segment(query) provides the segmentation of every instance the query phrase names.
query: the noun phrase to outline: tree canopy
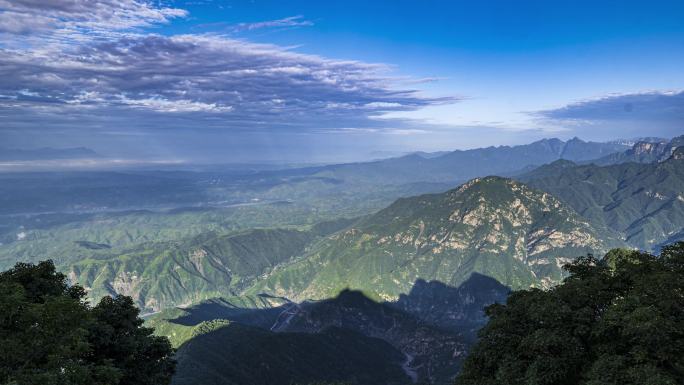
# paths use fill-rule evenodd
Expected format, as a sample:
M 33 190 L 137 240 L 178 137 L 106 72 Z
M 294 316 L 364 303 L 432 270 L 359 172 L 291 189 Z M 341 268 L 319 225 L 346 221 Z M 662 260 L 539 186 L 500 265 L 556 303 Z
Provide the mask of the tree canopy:
M 175 367 L 170 342 L 164 337 L 153 336 L 153 329 L 142 327 L 143 322 L 131 298 L 123 296 L 105 297 L 94 307 L 87 303 L 85 290 L 77 285 L 70 285 L 65 275 L 56 271 L 52 260 L 36 264 L 18 263 L 13 268 L 0 274 L 0 384 L 25 385 L 164 385 L 169 383 Z
M 684 241 L 663 248 L 660 257 L 637 251 L 619 249 L 613 250 L 600 260 L 591 256 L 583 257 L 566 266 L 569 275 L 561 285 L 546 291 L 535 289 L 518 291 L 511 294 L 506 304 L 495 304 L 485 309 L 490 321 L 479 333 L 479 340 L 467 359 L 456 383 L 460 385 L 622 385 L 626 384 L 655 385 L 684 384 Z

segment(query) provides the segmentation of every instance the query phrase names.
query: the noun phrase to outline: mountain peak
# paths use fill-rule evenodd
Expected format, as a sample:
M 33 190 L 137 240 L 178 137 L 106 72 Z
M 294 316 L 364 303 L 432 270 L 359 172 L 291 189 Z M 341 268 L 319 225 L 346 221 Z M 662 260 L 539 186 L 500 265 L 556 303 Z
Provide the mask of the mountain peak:
M 464 197 L 470 194 L 474 194 L 486 199 L 488 204 L 493 205 L 500 203 L 510 203 L 509 201 L 525 195 L 538 195 L 539 199 L 548 200 L 556 199 L 540 191 L 534 191 L 522 183 L 511 179 L 498 176 L 488 176 L 486 177 L 473 179 L 467 182 L 455 189 L 450 191 L 456 194 L 459 194 Z
M 615 244 L 622 245 L 609 231 L 595 228 L 573 210 L 551 195 L 513 180 L 496 176 L 471 179 L 457 188 L 443 193 L 422 195 L 398 200 L 388 207 L 317 244 L 307 256 L 272 278 L 267 287 L 277 288 L 274 294 L 297 298 L 330 298 L 346 288 L 360 290 L 371 298 L 394 301 L 412 289 L 411 282 L 436 281 L 456 287 L 462 284 L 474 273 L 485 275 L 513 288 L 536 286 L 549 286 L 563 277 L 562 266 L 578 256 L 590 253 L 599 254 Z M 343 292 L 342 298 L 354 297 L 354 292 Z M 322 266 L 318 271 L 312 272 L 310 266 Z

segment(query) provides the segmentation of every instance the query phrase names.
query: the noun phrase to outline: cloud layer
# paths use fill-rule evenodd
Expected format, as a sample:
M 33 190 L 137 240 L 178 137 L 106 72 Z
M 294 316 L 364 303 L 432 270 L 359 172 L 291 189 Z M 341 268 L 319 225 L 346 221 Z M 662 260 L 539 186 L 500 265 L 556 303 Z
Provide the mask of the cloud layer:
M 58 31 L 62 34 L 74 34 L 78 32 L 119 31 L 141 27 L 148 27 L 161 23 L 166 23 L 175 18 L 187 16 L 187 12 L 181 9 L 165 7 L 156 7 L 146 1 L 128 0 L 0 0 L 0 32 L 16 34 L 39 34 Z
M 264 130 L 285 129 L 293 131 L 347 127 L 381 127 L 374 118 L 390 111 L 408 111 L 453 100 L 423 97 L 417 90 L 406 88 L 405 80 L 388 77 L 389 69 L 386 65 L 332 59 L 299 53 L 276 45 L 258 44 L 226 36 L 202 34 L 168 36 L 146 32 L 142 29 L 188 15 L 184 10 L 154 7 L 149 3 L 132 0 L 70 0 L 62 2 L 44 2 L 36 0 L 0 1 L 0 31 L 4 32 L 0 47 L 0 108 L 6 128 L 83 126 L 84 130 L 100 127 L 123 129 L 128 127 L 168 129 L 176 127 L 221 128 L 239 130 Z M 309 25 L 308 21 L 297 16 L 274 21 L 238 26 L 251 29 L 258 28 Z

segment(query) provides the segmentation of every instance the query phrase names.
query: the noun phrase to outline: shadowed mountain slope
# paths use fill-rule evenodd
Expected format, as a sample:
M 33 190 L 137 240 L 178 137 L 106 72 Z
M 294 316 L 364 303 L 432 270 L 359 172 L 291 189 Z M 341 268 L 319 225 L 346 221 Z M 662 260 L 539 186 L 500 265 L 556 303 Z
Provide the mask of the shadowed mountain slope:
M 358 291 L 343 290 L 337 297 L 324 300 L 294 303 L 284 299 L 264 295 L 213 299 L 185 309 L 166 310 L 147 319 L 147 325 L 155 327 L 156 333 L 170 337 L 174 346 L 181 346 L 179 378 L 188 378 L 202 366 L 209 372 L 233 373 L 233 367 L 243 367 L 244 374 L 261 370 L 258 366 L 247 367 L 251 354 L 272 355 L 290 354 L 288 350 L 277 344 L 273 346 L 251 346 L 247 355 L 222 345 L 232 346 L 233 341 L 225 341 L 219 345 L 200 337 L 207 334 L 220 339 L 225 337 L 221 334 L 213 332 L 227 326 L 244 325 L 263 330 L 260 334 L 249 328 L 240 328 L 247 336 L 233 338 L 240 340 L 256 333 L 256 338 L 292 338 L 273 336 L 264 332 L 286 335 L 304 333 L 322 337 L 309 337 L 313 349 L 325 348 L 329 330 L 343 330 L 354 334 L 351 339 L 344 343 L 359 343 L 357 354 L 376 354 L 365 350 L 368 343 L 353 336 L 357 334 L 366 338 L 383 340 L 403 357 L 398 366 L 410 377 L 422 383 L 441 384 L 451 383 L 461 364 L 470 343 L 474 340 L 475 330 L 485 323 L 483 307 L 495 302 L 504 302 L 509 289 L 488 277 L 475 274 L 457 289 L 438 282 L 416 282 L 413 289 L 396 303 L 382 303 L 371 300 Z M 207 349 L 216 349 L 212 354 L 229 356 L 231 363 L 225 364 L 218 361 L 197 363 L 207 354 Z M 296 367 L 306 364 L 307 357 L 291 357 L 291 366 Z M 320 360 L 335 359 L 346 360 L 324 352 Z M 276 357 L 273 363 L 277 368 L 281 360 Z M 321 362 L 320 368 L 326 368 L 329 362 Z M 428 300 L 434 294 L 433 301 Z M 247 384 L 253 382 L 237 382 Z
M 177 373 L 172 381 L 172 385 L 237 385 L 260 384 L 279 385 L 329 383 L 341 383 L 353 385 L 385 384 L 390 385 L 411 384 L 410 378 L 400 367 L 405 357 L 384 340 L 367 337 L 347 329 L 329 328 L 319 333 L 277 333 L 235 323 L 229 323 L 197 336 L 181 346 L 177 353 Z

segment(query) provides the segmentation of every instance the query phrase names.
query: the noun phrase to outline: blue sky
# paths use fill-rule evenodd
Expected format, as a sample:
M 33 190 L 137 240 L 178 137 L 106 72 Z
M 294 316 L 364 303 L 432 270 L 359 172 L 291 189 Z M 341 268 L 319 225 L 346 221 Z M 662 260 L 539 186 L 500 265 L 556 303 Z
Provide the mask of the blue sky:
M 171 157 L 212 161 L 333 161 L 363 159 L 379 154 L 419 150 L 428 151 L 523 143 L 546 137 L 579 138 L 598 141 L 639 136 L 674 136 L 684 131 L 684 1 L 662 1 L 209 1 L 65 0 L 41 4 L 26 0 L 0 1 L 0 76 L 0 113 L 4 122 L 0 138 L 7 146 L 87 146 L 106 154 L 129 157 Z

